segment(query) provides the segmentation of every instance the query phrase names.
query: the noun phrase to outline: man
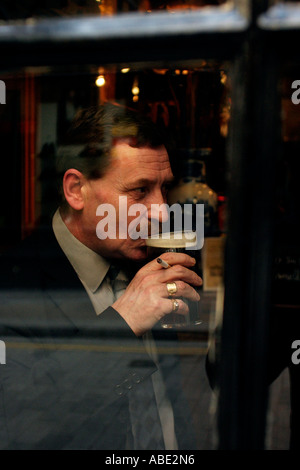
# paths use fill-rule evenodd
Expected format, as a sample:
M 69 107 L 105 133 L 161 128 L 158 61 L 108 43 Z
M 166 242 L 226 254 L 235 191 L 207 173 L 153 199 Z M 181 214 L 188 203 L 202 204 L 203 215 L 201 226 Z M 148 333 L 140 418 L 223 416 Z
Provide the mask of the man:
M 163 316 L 175 309 L 183 315 L 189 311 L 180 296 L 198 301 L 199 296 L 193 287 L 200 286 L 202 281 L 191 269 L 196 261 L 184 254 L 168 253 L 162 256 L 171 267 L 165 270 L 154 260 L 147 263 L 147 251 L 144 239 L 135 239 L 120 234 L 121 221 L 120 198 L 127 196 L 127 230 L 134 218 L 130 213 L 130 206 L 140 202 L 146 209 L 148 230 L 153 219 L 160 223 L 164 221 L 167 213 L 151 211 L 151 205 L 166 203 L 166 189 L 173 177 L 167 152 L 159 135 L 148 121 L 122 108 L 107 105 L 82 111 L 73 124 L 72 134 L 84 138 L 84 146 L 80 154 L 59 160 L 63 200 L 60 208 L 53 217 L 53 230 L 37 233 L 10 257 L 2 257 L 2 293 L 1 336 L 11 343 L 1 381 L 3 426 L 0 446 L 7 448 L 40 448 L 153 449 L 193 448 L 194 442 L 186 430 L 188 413 L 179 382 L 174 385 L 175 358 L 165 368 L 160 364 L 150 332 Z M 96 230 L 101 218 L 97 215 L 98 207 L 110 203 L 116 210 L 116 237 L 100 239 Z M 120 332 L 130 346 L 107 344 L 108 336 Z M 88 353 L 84 354 L 79 340 L 83 337 L 88 344 L 91 337 L 102 341 L 87 346 Z M 178 300 L 169 297 L 167 283 L 176 282 Z

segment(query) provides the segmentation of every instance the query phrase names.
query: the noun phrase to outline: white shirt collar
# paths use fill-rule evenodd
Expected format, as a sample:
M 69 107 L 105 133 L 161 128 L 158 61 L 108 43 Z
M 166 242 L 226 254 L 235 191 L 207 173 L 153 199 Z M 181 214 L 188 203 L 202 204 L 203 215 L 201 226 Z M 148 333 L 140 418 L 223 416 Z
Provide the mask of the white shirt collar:
M 107 273 L 110 266 L 110 262 L 80 242 L 69 230 L 62 219 L 58 208 L 53 217 L 52 225 L 55 236 L 61 248 L 69 260 L 81 281 L 94 293 L 103 281 Z

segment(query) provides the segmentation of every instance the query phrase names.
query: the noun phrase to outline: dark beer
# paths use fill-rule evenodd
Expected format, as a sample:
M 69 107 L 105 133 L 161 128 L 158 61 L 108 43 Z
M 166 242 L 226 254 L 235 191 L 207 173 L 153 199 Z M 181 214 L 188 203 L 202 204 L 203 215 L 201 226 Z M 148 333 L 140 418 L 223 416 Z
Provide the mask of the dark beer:
M 196 263 L 195 267 L 191 268 L 194 271 L 199 275 L 199 264 L 200 250 L 197 250 L 196 232 L 172 232 L 150 238 L 145 241 L 148 247 L 148 254 L 150 259 L 154 259 L 160 256 L 162 253 L 171 252 L 185 253 L 196 259 Z M 188 325 L 198 325 L 203 322 L 200 319 L 200 302 L 180 297 L 176 297 L 174 293 L 174 298 L 180 298 L 188 305 L 189 311 L 188 315 L 182 315 L 175 312 L 165 315 L 161 322 L 162 328 L 181 328 Z

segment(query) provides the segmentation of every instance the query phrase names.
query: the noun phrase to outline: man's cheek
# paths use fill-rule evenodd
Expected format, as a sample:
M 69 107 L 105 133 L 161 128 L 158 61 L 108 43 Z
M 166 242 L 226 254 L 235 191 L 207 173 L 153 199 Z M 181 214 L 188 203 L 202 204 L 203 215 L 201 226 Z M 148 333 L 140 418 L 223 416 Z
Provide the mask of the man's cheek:
M 138 212 L 135 217 L 131 217 L 128 221 L 128 236 L 133 240 L 141 239 L 145 239 L 148 238 L 148 229 L 149 223 L 147 215 L 147 214 L 144 210 Z
M 116 239 L 117 235 L 116 212 L 114 208 L 111 204 L 102 204 L 97 207 L 96 214 L 97 218 L 96 227 L 96 233 L 97 237 L 101 240 L 112 239 Z

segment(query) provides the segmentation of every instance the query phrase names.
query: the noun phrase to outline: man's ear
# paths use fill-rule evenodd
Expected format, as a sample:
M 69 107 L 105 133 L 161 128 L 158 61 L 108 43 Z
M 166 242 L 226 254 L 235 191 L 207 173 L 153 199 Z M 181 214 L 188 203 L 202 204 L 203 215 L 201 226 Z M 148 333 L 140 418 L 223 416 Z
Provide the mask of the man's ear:
M 65 197 L 69 205 L 75 210 L 82 210 L 84 206 L 83 190 L 82 190 L 85 180 L 84 175 L 79 171 L 75 169 L 70 169 L 65 172 L 63 180 L 63 188 Z

